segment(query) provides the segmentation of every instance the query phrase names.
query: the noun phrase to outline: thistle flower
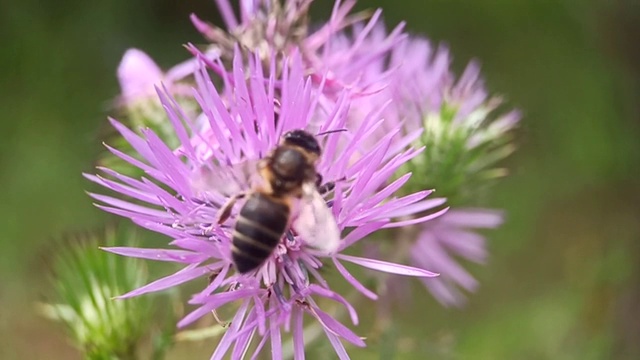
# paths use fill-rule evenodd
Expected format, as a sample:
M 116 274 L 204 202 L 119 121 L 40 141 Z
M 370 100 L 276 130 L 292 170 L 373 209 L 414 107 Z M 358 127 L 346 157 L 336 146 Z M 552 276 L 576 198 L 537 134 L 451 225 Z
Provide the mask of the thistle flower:
M 347 88 L 351 102 L 347 123 L 357 126 L 369 113 L 379 111 L 384 120 L 362 141 L 362 149 L 369 149 L 388 133 L 400 128 L 403 135 L 395 138 L 398 149 L 411 142 L 417 147 L 426 146 L 426 150 L 406 164 L 400 173 L 412 172 L 416 175 L 401 188 L 405 194 L 432 188 L 463 213 L 483 211 L 491 219 L 485 224 L 470 223 L 465 229 L 439 226 L 439 237 L 428 233 L 435 229 L 426 225 L 419 238 L 433 238 L 434 253 L 445 254 L 440 263 L 450 262 L 449 270 L 459 266 L 449 254 L 456 254 L 455 247 L 442 242 L 452 236 L 441 236 L 446 228 L 457 234 L 477 227 L 490 228 L 501 222 L 495 210 L 475 208 L 484 191 L 497 178 L 504 175 L 505 170 L 493 166 L 514 151 L 509 132 L 520 120 L 517 112 L 499 113 L 500 99 L 488 95 L 479 76 L 479 67 L 472 62 L 457 82 L 450 68 L 451 56 L 445 47 L 433 48 L 427 40 L 403 33 L 404 22 L 388 33 L 381 21 L 382 11 L 350 13 L 357 0 L 335 1 L 330 20 L 312 30 L 307 13 L 313 0 L 240 0 L 239 16 L 235 14 L 229 0 L 216 0 L 227 30 L 206 23 L 193 14 L 192 23 L 212 43 L 208 51 L 218 51 L 224 63 L 230 63 L 236 45 L 244 52 L 257 54 L 266 70 L 273 63 L 272 54 L 285 55 L 300 53 L 305 74 L 309 74 L 316 88 L 321 90 L 325 102 L 335 102 Z M 448 297 L 441 291 L 433 293 L 444 305 L 461 305 L 463 299 L 453 286 L 457 284 L 466 289 L 476 288 L 470 281 L 459 282 L 442 270 L 442 276 L 430 285 L 442 281 L 441 289 L 448 288 Z M 415 254 L 424 254 L 423 259 L 431 258 L 430 249 L 423 247 L 412 249 Z M 284 62 L 278 61 L 274 68 L 280 73 Z M 480 257 L 466 256 L 470 261 L 479 262 Z M 219 72 L 219 67 L 213 63 L 212 68 Z
M 418 225 L 416 242 L 405 255 L 411 257 L 413 264 L 434 269 L 442 275 L 427 286 L 439 301 L 446 305 L 461 305 L 464 300 L 456 286 L 469 290 L 476 289 L 475 280 L 461 268 L 452 255 L 460 256 L 475 263 L 485 260 L 484 239 L 471 229 L 496 227 L 503 221 L 499 211 L 475 208 L 489 186 L 507 172 L 495 165 L 514 151 L 510 132 L 520 120 L 518 111 L 502 111 L 502 99 L 488 95 L 481 78 L 479 66 L 472 61 L 458 80 L 450 68 L 451 56 L 445 47 L 434 48 L 427 40 L 402 33 L 402 23 L 390 32 L 386 31 L 377 11 L 369 20 L 356 23 L 349 30 L 324 32 L 324 37 L 317 36 L 314 41 L 319 44 L 317 67 L 331 74 L 332 84 L 352 89 L 354 94 L 349 122 L 360 123 L 363 114 L 372 111 L 380 111 L 385 120 L 364 145 L 374 144 L 392 129 L 400 128 L 405 138 L 416 147 L 425 146 L 425 151 L 408 161 L 400 173 L 409 171 L 415 174 L 400 190 L 409 193 L 427 188 L 437 189 L 439 195 L 445 197 L 453 210 L 436 221 Z M 344 24 L 334 24 L 333 29 L 345 28 Z M 324 91 L 325 95 L 332 97 L 330 92 Z
M 220 50 L 222 60 L 230 60 L 236 46 L 249 53 L 257 53 L 265 64 L 269 64 L 271 54 L 289 56 L 295 52 L 301 55 L 306 74 L 311 75 L 314 81 L 324 80 L 324 92 L 340 91 L 336 87 L 355 85 L 351 83 L 333 83 L 338 79 L 342 81 L 347 80 L 333 75 L 334 65 L 331 61 L 336 60 L 345 66 L 341 59 L 327 58 L 324 54 L 332 54 L 329 46 L 335 34 L 353 24 L 357 24 L 371 16 L 370 24 L 376 24 L 381 14 L 381 10 L 376 11 L 372 17 L 369 10 L 351 14 L 351 10 L 355 7 L 357 0 L 335 1 L 329 21 L 312 26 L 308 13 L 313 0 L 239 0 L 240 15 L 235 14 L 233 8 L 228 0 L 215 0 L 227 29 L 210 24 L 193 14 L 191 18 L 193 24 L 212 45 L 208 48 Z M 396 30 L 369 55 L 369 59 L 374 59 L 390 49 L 404 24 L 400 24 Z M 356 69 L 364 62 L 350 64 Z M 349 57 L 350 53 L 344 55 Z
M 198 307 L 179 322 L 179 326 L 185 326 L 215 309 L 234 301 L 240 305 L 212 358 L 220 358 L 230 351 L 232 358 L 240 358 L 247 352 L 255 334 L 262 336 L 256 352 L 270 339 L 272 356 L 280 359 L 282 330 L 292 332 L 295 358 L 304 358 L 303 315 L 307 314 L 317 320 L 340 358 L 348 358 L 341 338 L 357 346 L 365 346 L 363 340 L 319 307 L 318 300 L 324 298 L 336 301 L 346 308 L 354 325 L 358 322 L 356 311 L 343 296 L 333 291 L 320 271 L 327 261 L 358 291 L 372 299 L 378 297 L 351 275 L 342 263 L 347 262 L 387 273 L 430 278 L 436 274 L 418 268 L 343 254 L 344 250 L 379 229 L 403 227 L 424 222 L 443 214 L 445 210 L 427 214 L 439 202 L 425 199 L 432 191 L 421 191 L 398 197 L 392 195 L 410 179 L 411 173 L 405 173 L 392 182 L 391 178 L 407 162 L 420 155 L 423 149 L 406 148 L 407 140 L 398 126 L 365 150 L 362 142 L 380 123 L 380 112 L 370 112 L 359 125 L 348 124 L 350 96 L 347 90 L 337 95 L 337 102 L 326 102 L 321 90 L 305 77 L 302 59 L 296 53 L 284 61 L 283 72 L 276 71 L 275 55 L 264 76 L 262 55 L 256 54 L 244 61 L 239 49 L 235 50 L 232 72 L 227 72 L 221 62 L 213 63 L 192 48 L 202 61 L 219 69 L 224 87 L 222 92 L 215 86 L 204 68 L 195 73 L 197 88 L 193 95 L 201 108 L 206 127 L 197 129 L 166 88 L 158 89 L 158 94 L 181 145 L 176 150 L 169 148 L 151 129 L 142 129 L 141 136 L 114 120 L 110 121 L 143 159 L 139 160 L 109 146 L 112 153 L 144 171 L 147 176 L 139 179 L 123 175 L 106 168 L 100 168 L 106 176 L 86 175 L 89 179 L 131 199 L 127 200 L 99 194 L 90 194 L 99 202 L 97 206 L 109 212 L 129 218 L 138 225 L 171 237 L 173 249 L 111 248 L 106 250 L 120 255 L 185 264 L 184 269 L 125 294 L 122 299 L 166 289 L 200 277 L 210 277 L 210 285 L 189 300 Z M 288 231 L 271 256 L 253 273 L 243 275 L 233 272 L 230 247 L 232 229 L 226 225 L 216 225 L 220 208 L 229 198 L 230 190 L 211 186 L 210 176 L 223 177 L 238 191 L 250 190 L 255 169 L 245 165 L 264 157 L 276 146 L 282 134 L 293 129 L 304 129 L 314 134 L 339 129 L 346 130 L 318 138 L 324 151 L 316 169 L 325 179 L 336 181 L 335 191 L 326 198 L 340 230 L 345 234 L 335 255 L 327 255 L 307 246 L 308 240 Z M 232 221 L 237 215 L 236 208 L 231 215 Z
M 438 194 L 447 198 L 447 204 L 453 207 L 452 211 L 433 223 L 421 225 L 422 229 L 415 244 L 410 251 L 413 265 L 427 266 L 443 274 L 433 282 L 425 284 L 439 302 L 447 306 L 462 306 L 465 298 L 457 287 L 473 292 L 477 287 L 477 283 L 452 256 L 458 256 L 472 262 L 483 263 L 486 258 L 485 239 L 473 230 L 499 227 L 503 220 L 501 211 L 476 207 L 498 177 L 506 176 L 506 171 L 495 165 L 515 150 L 510 132 L 520 119 L 518 111 L 500 112 L 501 99 L 489 96 L 480 77 L 480 67 L 474 62 L 470 63 L 457 81 L 451 71 L 443 66 L 450 57 L 446 49 L 432 50 L 424 40 L 412 39 L 406 43 L 406 49 L 398 48 L 393 55 L 396 59 L 404 59 L 399 68 L 394 88 L 401 98 L 396 101 L 412 112 L 403 116 L 409 132 L 413 128 L 424 128 L 423 132 L 414 144 L 424 145 L 427 150 L 407 164 L 407 170 L 420 175 L 407 184 L 406 192 L 426 186 L 438 189 Z M 409 81 L 416 78 L 424 80 L 417 83 Z
M 494 184 L 496 179 L 506 175 L 506 170 L 495 166 L 515 150 L 510 132 L 519 121 L 520 115 L 516 110 L 505 113 L 498 111 L 502 99 L 488 96 L 479 76 L 480 71 L 477 63 L 470 63 L 457 83 L 453 84 L 453 76 L 446 76 L 441 93 L 431 98 L 436 107 L 432 110 L 424 109 L 422 120 L 424 131 L 418 143 L 424 144 L 427 148 L 420 159 L 408 164 L 408 169 L 424 168 L 424 181 L 408 185 L 408 190 L 428 185 L 439 189 L 454 209 L 436 222 L 424 226 L 412 251 L 412 263 L 424 265 L 441 272 L 442 276 L 432 283 L 425 283 L 436 299 L 448 306 L 462 306 L 466 299 L 457 287 L 473 292 L 477 287 L 477 283 L 450 255 L 456 255 L 473 262 L 482 263 L 486 259 L 485 238 L 472 230 L 498 227 L 502 222 L 502 212 L 490 209 L 475 208 L 490 186 Z
M 204 22 L 195 15 L 190 16 L 194 26 L 212 43 L 214 47 L 219 48 L 224 59 L 231 60 L 235 47 L 240 46 L 241 50 L 260 55 L 261 59 L 268 61 L 271 54 L 291 54 L 293 49 L 297 49 L 302 41 L 306 38 L 308 29 L 308 10 L 313 0 L 295 0 L 282 2 L 278 0 L 243 0 L 239 1 L 240 18 L 237 17 L 230 2 L 226 0 L 217 0 L 216 2 L 227 30 Z

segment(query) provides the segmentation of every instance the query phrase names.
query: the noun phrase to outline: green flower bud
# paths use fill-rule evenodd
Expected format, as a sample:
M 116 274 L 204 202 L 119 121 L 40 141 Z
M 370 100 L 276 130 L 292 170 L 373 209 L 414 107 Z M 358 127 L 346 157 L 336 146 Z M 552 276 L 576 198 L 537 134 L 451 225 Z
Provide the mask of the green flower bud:
M 65 323 L 74 341 L 87 359 L 136 359 L 141 340 L 150 328 L 150 305 L 148 297 L 119 300 L 114 298 L 129 290 L 145 284 L 147 280 L 147 273 L 144 263 L 131 258 L 119 257 L 100 250 L 99 245 L 112 245 L 123 238 L 127 239 L 128 244 L 136 239 L 132 233 L 117 234 L 115 230 L 107 230 L 104 234 L 79 236 L 73 239 L 71 244 L 60 251 L 53 263 L 53 282 L 55 290 L 55 301 L 41 306 L 42 313 L 49 318 Z

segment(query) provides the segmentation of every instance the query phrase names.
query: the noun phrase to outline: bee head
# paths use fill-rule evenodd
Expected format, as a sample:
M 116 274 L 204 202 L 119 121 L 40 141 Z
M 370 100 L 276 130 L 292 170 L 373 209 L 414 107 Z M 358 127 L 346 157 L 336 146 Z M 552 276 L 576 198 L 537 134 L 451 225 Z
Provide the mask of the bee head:
M 282 138 L 282 144 L 287 145 L 296 146 L 319 157 L 321 154 L 321 150 L 320 146 L 318 142 L 313 135 L 303 130 L 293 130 L 284 134 Z

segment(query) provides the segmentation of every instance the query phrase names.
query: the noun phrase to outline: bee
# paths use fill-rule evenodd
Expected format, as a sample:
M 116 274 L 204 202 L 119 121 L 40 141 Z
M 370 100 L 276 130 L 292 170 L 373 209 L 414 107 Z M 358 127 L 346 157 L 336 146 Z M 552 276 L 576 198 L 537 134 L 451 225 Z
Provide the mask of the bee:
M 233 229 L 231 252 L 233 262 L 238 272 L 243 274 L 259 268 L 272 253 L 290 227 L 309 245 L 329 255 L 337 250 L 340 240 L 340 232 L 333 215 L 321 194 L 331 191 L 336 185 L 332 182 L 322 184 L 322 175 L 317 172 L 315 166 L 321 155 L 321 147 L 313 135 L 303 130 L 292 130 L 283 135 L 277 147 L 266 157 L 259 161 L 257 168 L 261 183 L 245 193 L 240 193 L 230 198 L 220 211 L 218 222 L 219 226 L 227 220 L 236 201 L 243 198 L 247 198 L 241 208 Z

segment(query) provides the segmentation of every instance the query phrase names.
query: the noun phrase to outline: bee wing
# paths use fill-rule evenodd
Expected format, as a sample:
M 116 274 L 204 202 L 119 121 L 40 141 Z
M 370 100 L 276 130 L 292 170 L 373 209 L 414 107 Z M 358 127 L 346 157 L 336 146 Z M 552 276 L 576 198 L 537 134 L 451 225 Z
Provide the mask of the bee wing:
M 325 200 L 318 192 L 314 184 L 308 183 L 303 185 L 303 196 L 300 202 L 298 214 L 292 225 L 293 229 L 300 235 L 306 244 L 327 254 L 332 254 L 337 250 L 340 244 L 340 231 L 332 212 L 327 206 Z

